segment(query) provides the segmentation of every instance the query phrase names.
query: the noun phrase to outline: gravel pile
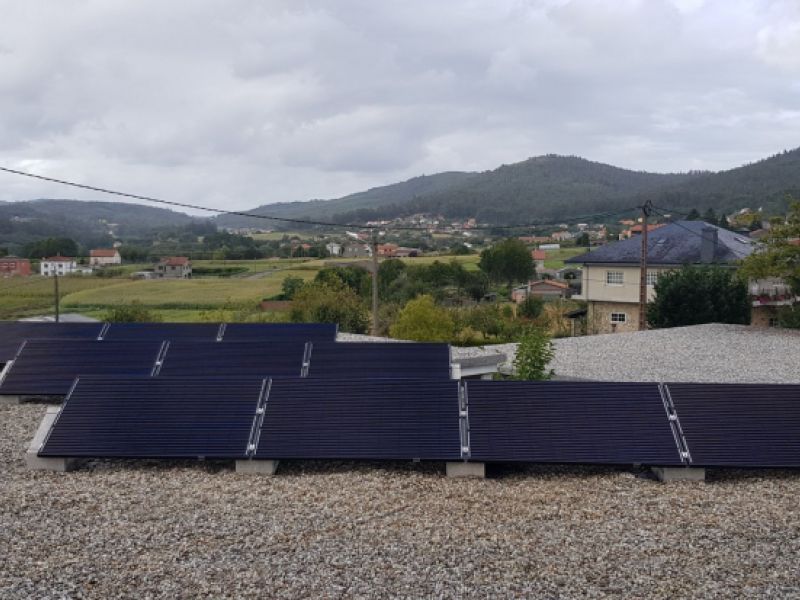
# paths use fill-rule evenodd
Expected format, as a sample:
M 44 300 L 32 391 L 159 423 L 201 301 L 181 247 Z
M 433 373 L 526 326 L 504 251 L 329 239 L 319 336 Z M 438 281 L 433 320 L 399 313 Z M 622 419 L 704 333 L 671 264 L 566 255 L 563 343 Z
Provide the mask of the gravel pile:
M 618 469 L 521 467 L 498 469 L 491 480 L 446 480 L 441 464 L 310 462 L 283 463 L 276 478 L 237 475 L 228 463 L 129 461 L 97 461 L 74 473 L 26 472 L 22 455 L 44 412 L 42 405 L 0 406 L 0 595 L 1 599 L 83 597 L 418 598 L 422 597 L 673 598 L 800 597 L 800 521 L 797 517 L 800 475 L 787 472 L 718 472 L 709 483 L 660 484 Z

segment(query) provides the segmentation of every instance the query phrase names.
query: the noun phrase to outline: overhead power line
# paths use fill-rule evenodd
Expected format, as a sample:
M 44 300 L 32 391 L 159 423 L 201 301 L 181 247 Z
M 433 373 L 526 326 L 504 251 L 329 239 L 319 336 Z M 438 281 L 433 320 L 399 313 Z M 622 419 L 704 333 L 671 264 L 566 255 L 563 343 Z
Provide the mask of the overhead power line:
M 348 229 L 362 229 L 404 231 L 429 231 L 427 227 L 365 225 L 367 224 L 326 222 L 306 219 L 273 216 L 241 211 L 234 211 L 169 200 L 138 194 L 123 192 L 81 183 L 49 177 L 0 166 L 0 170 L 7 173 L 25 177 L 105 194 L 176 207 L 213 213 L 289 223 L 307 225 Z M 604 212 L 565 218 L 556 221 L 518 224 L 508 224 L 477 226 L 469 230 L 509 230 L 526 229 L 579 221 L 604 218 L 634 211 L 639 208 L 635 206 Z

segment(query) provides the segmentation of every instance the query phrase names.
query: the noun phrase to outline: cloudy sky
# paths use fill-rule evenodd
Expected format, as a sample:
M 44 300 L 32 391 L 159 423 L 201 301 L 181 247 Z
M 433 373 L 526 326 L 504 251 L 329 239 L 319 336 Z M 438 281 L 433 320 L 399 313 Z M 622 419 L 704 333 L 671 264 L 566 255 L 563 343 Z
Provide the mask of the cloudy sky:
M 331 197 L 442 170 L 485 170 L 545 153 L 573 154 L 629 168 L 662 171 L 728 168 L 800 145 L 800 0 L 170 0 L 0 0 L 0 165 L 121 190 L 230 209 L 281 201 Z M 103 198 L 0 173 L 0 200 L 54 197 Z

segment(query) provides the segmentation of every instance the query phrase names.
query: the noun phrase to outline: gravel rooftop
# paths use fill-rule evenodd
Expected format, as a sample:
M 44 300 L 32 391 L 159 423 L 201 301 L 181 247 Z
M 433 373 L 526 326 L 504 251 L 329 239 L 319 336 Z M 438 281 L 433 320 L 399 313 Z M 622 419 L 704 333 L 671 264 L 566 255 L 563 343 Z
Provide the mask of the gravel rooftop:
M 609 381 L 651 381 L 737 383 L 800 383 L 800 330 L 762 329 L 739 325 L 708 324 L 695 326 L 637 332 L 554 339 L 555 357 L 550 366 L 558 377 Z M 517 344 L 499 344 L 479 347 L 453 348 L 453 358 L 501 353 L 508 358 L 501 368 L 502 372 L 511 372 Z M 339 334 L 341 341 L 397 341 L 384 338 Z
M 475 598 L 498 597 L 591 598 L 615 597 L 672 598 L 800 597 L 800 520 L 797 516 L 800 473 L 783 471 L 712 471 L 708 482 L 660 484 L 620 468 L 498 467 L 487 481 L 445 479 L 442 464 L 318 462 L 283 463 L 276 478 L 238 475 L 227 462 L 95 461 L 74 473 L 28 472 L 24 467 L 24 451 L 46 409 L 40 405 L 4 405 L 0 411 L 0 598 L 239 597 L 268 598 Z

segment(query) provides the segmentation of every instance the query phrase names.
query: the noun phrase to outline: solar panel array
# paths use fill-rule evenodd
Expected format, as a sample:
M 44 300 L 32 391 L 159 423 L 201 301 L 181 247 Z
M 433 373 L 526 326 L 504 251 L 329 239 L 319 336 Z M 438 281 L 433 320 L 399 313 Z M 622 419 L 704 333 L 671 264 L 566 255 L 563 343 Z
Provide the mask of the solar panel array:
M 692 464 L 700 466 L 800 467 L 800 385 L 754 385 L 669 383 L 668 387 L 690 451 Z
M 185 341 L 171 341 L 163 359 L 163 363 L 157 374 L 161 376 L 218 376 L 234 378 L 259 378 L 281 376 L 301 377 L 306 349 L 306 344 L 302 342 L 279 342 L 267 344 L 259 342 L 232 342 L 225 344 L 210 342 L 193 342 Z
M 0 321 L 0 364 L 11 361 L 17 353 L 23 341 L 32 338 L 75 339 L 97 339 L 103 329 L 103 323 L 57 323 L 10 321 Z
M 109 342 L 69 339 L 30 339 L 24 343 L 12 366 L 7 372 L 0 386 L 0 395 L 33 395 L 50 396 L 67 395 L 77 375 L 102 375 L 118 377 L 135 376 L 150 376 L 161 352 L 163 343 L 159 341 Z
M 341 379 L 356 378 L 434 378 L 448 379 L 450 375 L 450 352 L 448 344 L 420 343 L 357 343 L 316 342 L 312 344 L 308 376 L 312 378 L 337 378 Z
M 668 383 L 450 381 L 450 347 L 444 344 L 364 343 L 335 343 L 336 325 L 309 324 L 133 324 L 0 322 L 0 361 L 14 359 L 0 383 L 0 395 L 68 396 L 40 454 L 44 456 L 257 458 L 264 459 L 405 459 L 503 462 L 640 464 L 701 466 L 800 467 L 800 386 Z
M 192 339 L 212 341 L 216 341 L 221 328 L 220 324 L 210 323 L 112 323 L 107 326 L 101 339 L 110 341 L 127 340 L 175 340 Z
M 404 459 L 456 460 L 460 459 L 458 408 L 458 382 L 453 380 L 425 381 L 383 379 L 338 381 L 333 386 L 330 381 L 308 379 L 272 380 L 265 405 L 266 409 L 254 458 Z
M 800 467 L 799 386 L 742 386 L 577 382 L 512 382 L 392 379 L 328 380 L 304 378 L 239 379 L 204 377 L 80 377 L 39 455 L 46 456 L 215 457 L 270 459 L 406 459 L 496 462 L 583 463 L 709 466 Z M 681 441 L 688 442 L 685 455 Z
M 549 463 L 590 463 L 623 464 L 641 463 L 665 465 L 682 464 L 665 411 L 658 384 L 641 383 L 483 381 L 469 381 L 467 385 L 470 455 L 474 461 L 519 461 Z
M 38 455 L 54 457 L 169 458 L 246 458 L 257 406 L 265 382 L 256 379 L 239 381 L 229 379 L 197 378 L 91 378 L 80 378 L 62 409 Z
M 251 341 L 268 339 L 274 341 L 335 341 L 338 329 L 337 324 L 319 323 L 233 323 L 224 325 L 220 337 L 221 341 Z

